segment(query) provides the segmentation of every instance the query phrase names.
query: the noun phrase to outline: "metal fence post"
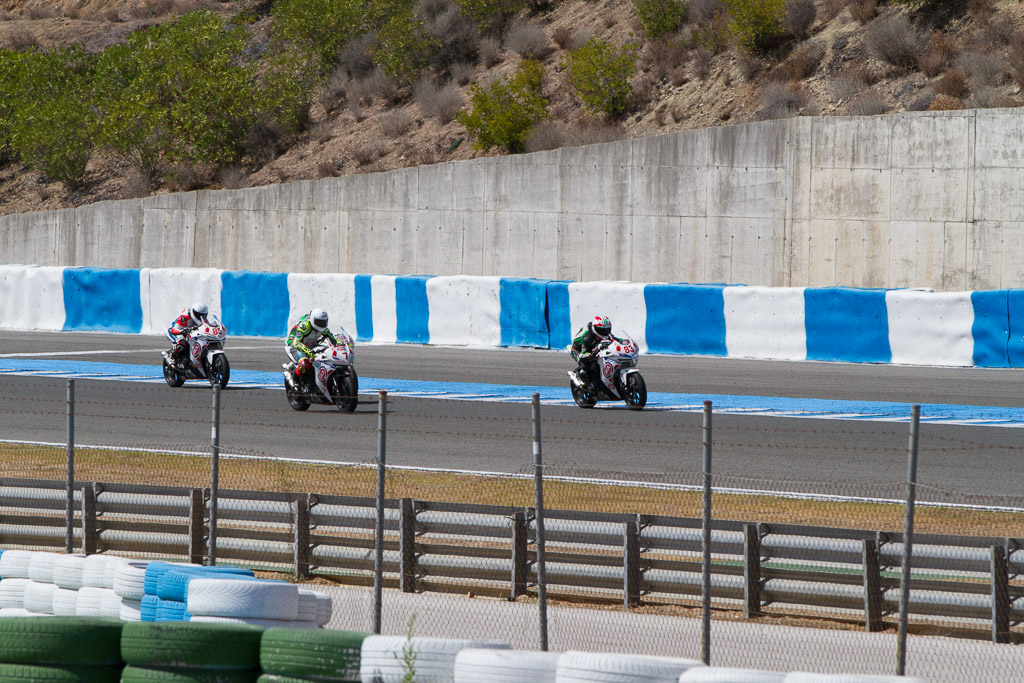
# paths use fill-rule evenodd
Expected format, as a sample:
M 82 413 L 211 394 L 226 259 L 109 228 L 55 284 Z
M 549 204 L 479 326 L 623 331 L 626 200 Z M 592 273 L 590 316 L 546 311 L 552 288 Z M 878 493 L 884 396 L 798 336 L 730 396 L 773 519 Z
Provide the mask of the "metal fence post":
M 528 545 L 528 525 L 526 512 L 521 511 L 513 513 L 512 520 L 512 560 L 510 600 L 514 600 L 527 593 L 528 574 L 529 570 Z
M 82 498 L 81 523 L 82 535 L 82 552 L 87 555 L 96 554 L 98 536 L 97 532 L 96 489 L 96 483 L 88 486 L 83 486 L 81 490 Z
M 638 520 L 634 519 L 625 522 L 623 532 L 624 584 L 624 607 L 627 609 L 641 605 L 641 578 L 640 555 L 639 528 Z
M 905 675 L 906 665 L 906 651 L 908 620 L 914 517 L 915 506 L 919 431 L 920 405 L 914 404 L 911 409 L 911 421 L 908 452 L 907 479 L 907 497 L 905 509 L 905 524 L 904 529 L 900 592 L 900 607 L 899 622 L 897 675 L 901 676 Z
M 299 494 L 293 502 L 294 532 L 294 574 L 296 579 L 308 578 L 310 574 L 311 553 L 310 548 L 310 494 Z
M 412 593 L 416 591 L 416 508 L 415 501 L 410 498 L 404 498 L 400 500 L 399 517 L 399 553 L 400 557 L 399 578 L 399 587 L 401 592 Z
M 75 379 L 67 379 L 67 406 L 66 410 L 67 420 L 66 469 L 66 479 L 65 552 L 69 554 L 74 552 L 74 436 Z
M 543 470 L 541 442 L 540 406 L 539 393 L 533 393 L 532 399 L 533 446 L 534 466 L 536 535 L 537 548 L 536 557 L 537 591 L 538 597 L 540 650 L 548 651 L 548 633 L 546 579 L 546 563 L 544 521 L 543 490 Z
M 761 545 L 759 528 L 757 524 L 744 524 L 744 590 L 745 618 L 750 619 L 760 615 L 761 611 Z
M 1011 603 L 1009 589 L 1009 578 L 1007 548 L 1003 546 L 992 546 L 990 550 L 991 566 L 992 634 L 992 643 L 1010 643 Z
M 862 546 L 863 577 L 865 614 L 865 630 L 869 632 L 881 631 L 884 627 L 883 618 L 883 596 L 879 555 L 879 542 L 875 539 L 863 539 Z
M 189 526 L 188 561 L 193 564 L 203 564 L 205 539 L 204 530 L 205 489 L 201 488 L 192 488 L 189 497 Z
M 216 566 L 217 518 L 219 471 L 220 429 L 219 431 L 221 406 L 220 399 L 220 384 L 213 384 L 213 397 L 211 439 L 211 479 L 209 517 L 209 544 L 208 557 L 210 566 Z
M 702 577 L 701 584 L 702 606 L 701 648 L 701 658 L 705 665 L 710 665 L 711 567 L 711 492 L 712 420 L 712 401 L 704 401 L 702 434 L 703 439 L 703 490 L 702 513 Z
M 382 626 L 383 551 L 384 541 L 384 508 L 386 465 L 386 432 L 387 392 L 382 390 L 379 394 L 378 413 L 377 479 L 376 484 L 376 516 L 374 540 L 373 628 L 374 634 L 380 634 Z

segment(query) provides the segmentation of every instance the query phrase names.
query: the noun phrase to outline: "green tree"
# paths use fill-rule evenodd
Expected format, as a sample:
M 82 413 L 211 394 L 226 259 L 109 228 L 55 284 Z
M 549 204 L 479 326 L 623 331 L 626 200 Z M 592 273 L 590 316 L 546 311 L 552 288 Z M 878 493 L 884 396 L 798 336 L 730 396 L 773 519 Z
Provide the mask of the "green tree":
M 326 73 L 336 64 L 341 48 L 352 39 L 366 32 L 367 4 L 364 0 L 280 0 L 273 5 L 271 14 L 273 22 L 272 36 L 277 39 L 289 42 L 304 50 L 317 60 L 320 70 Z
M 94 149 L 97 118 L 92 99 L 93 58 L 78 45 L 45 53 L 29 51 L 8 70 L 8 77 L 12 78 L 14 87 L 9 97 L 5 97 L 8 113 L 0 116 L 9 116 L 9 146 L 26 165 L 64 184 L 73 190 L 84 185 L 86 165 Z
M 278 123 L 284 132 L 294 134 L 300 132 L 308 123 L 313 94 L 320 79 L 315 63 L 307 59 L 303 51 L 293 48 L 286 48 L 269 55 L 259 79 L 258 104 L 258 116 L 261 121 Z
M 416 81 L 423 69 L 429 65 L 433 54 L 440 45 L 436 39 L 429 35 L 425 23 L 414 15 L 411 8 L 390 17 L 377 33 L 377 41 L 371 49 L 374 61 L 388 75 L 404 86 Z
M 686 20 L 686 5 L 680 0 L 633 0 L 638 19 L 643 27 L 645 37 L 652 40 L 677 29 Z
M 257 95 L 254 66 L 243 58 L 248 35 L 243 27 L 227 29 L 217 15 L 204 10 L 188 14 L 177 21 L 133 33 L 123 47 L 109 49 L 101 55 L 98 71 L 98 89 L 101 93 L 102 139 L 117 150 L 133 158 L 145 169 L 153 168 L 158 157 L 170 162 L 207 163 L 221 168 L 234 163 L 241 157 L 245 138 L 257 115 Z
M 26 53 L 0 48 L 0 93 L 7 94 L 0 98 L 0 165 L 5 164 L 13 160 L 16 156 L 11 140 L 13 121 L 17 109 L 18 91 L 26 57 Z
M 565 63 L 569 81 L 586 108 L 593 113 L 603 113 L 610 117 L 620 117 L 626 110 L 632 90 L 631 79 L 635 71 L 635 50 L 629 46 L 617 46 L 592 37 L 582 46 L 570 52 Z
M 785 14 L 785 0 L 726 0 L 729 12 L 733 20 L 730 27 L 740 46 L 750 52 L 772 48 L 784 35 L 783 21 Z
M 478 149 L 489 150 L 493 147 L 503 147 L 513 153 L 522 151 L 530 129 L 547 116 L 547 103 L 540 95 L 544 71 L 543 65 L 535 60 L 524 60 L 515 74 L 505 77 L 486 86 L 475 84 L 470 87 L 471 110 L 458 113 L 457 119 L 475 139 L 474 146 Z
M 503 32 L 513 17 L 526 6 L 526 0 L 455 0 L 462 14 L 474 22 L 483 33 L 498 34 Z

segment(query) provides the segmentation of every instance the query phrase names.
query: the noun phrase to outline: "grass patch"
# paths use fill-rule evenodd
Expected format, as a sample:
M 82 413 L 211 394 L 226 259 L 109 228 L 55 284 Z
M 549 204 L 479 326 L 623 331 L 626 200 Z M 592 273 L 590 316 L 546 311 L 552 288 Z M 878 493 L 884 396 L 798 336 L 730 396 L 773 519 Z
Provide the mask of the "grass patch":
M 716 519 L 891 531 L 901 531 L 904 519 L 903 505 L 890 503 L 804 500 L 779 496 L 715 493 L 711 504 Z M 367 466 L 333 465 L 263 459 L 223 457 L 218 471 L 221 488 L 232 489 L 373 497 L 376 490 L 376 468 Z M 614 485 L 546 479 L 545 501 L 547 508 L 630 514 L 650 514 L 694 518 L 701 517 L 701 492 L 618 484 Z M 208 486 L 210 475 L 210 457 L 120 450 L 78 449 L 75 454 L 76 480 L 190 487 Z M 427 501 L 525 507 L 533 505 L 533 479 L 389 469 L 385 493 L 388 498 L 413 498 Z M 917 506 L 914 525 L 918 532 L 977 536 L 1018 537 L 1020 530 L 1020 514 L 955 507 Z M 0 443 L 0 476 L 65 481 L 65 454 L 63 448 Z

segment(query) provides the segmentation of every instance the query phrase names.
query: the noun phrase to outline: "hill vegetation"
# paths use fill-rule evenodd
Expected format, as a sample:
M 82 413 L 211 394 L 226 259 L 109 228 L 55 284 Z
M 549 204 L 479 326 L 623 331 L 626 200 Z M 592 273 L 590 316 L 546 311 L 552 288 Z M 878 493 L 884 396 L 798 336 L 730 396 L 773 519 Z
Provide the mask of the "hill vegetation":
M 1010 0 L 460 0 L 63 0 L 57 6 L 35 0 L 0 0 L 0 214 L 74 206 L 98 201 L 201 188 L 234 188 L 396 168 L 478 156 L 526 152 L 711 126 L 793 116 L 876 115 L 902 111 L 1021 106 L 1024 101 L 1024 4 Z

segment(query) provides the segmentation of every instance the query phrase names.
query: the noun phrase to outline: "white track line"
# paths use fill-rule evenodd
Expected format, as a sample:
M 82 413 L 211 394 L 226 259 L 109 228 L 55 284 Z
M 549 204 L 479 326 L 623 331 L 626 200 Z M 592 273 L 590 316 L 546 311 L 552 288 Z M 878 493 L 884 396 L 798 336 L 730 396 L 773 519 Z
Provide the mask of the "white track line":
M 0 354 L 0 358 L 60 358 L 66 356 L 75 356 L 136 353 L 157 354 L 168 349 L 167 345 L 156 348 L 142 349 L 107 349 L 97 350 L 61 352 L 31 352 Z M 227 346 L 228 350 L 256 350 L 272 348 L 268 346 Z

